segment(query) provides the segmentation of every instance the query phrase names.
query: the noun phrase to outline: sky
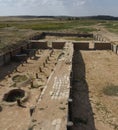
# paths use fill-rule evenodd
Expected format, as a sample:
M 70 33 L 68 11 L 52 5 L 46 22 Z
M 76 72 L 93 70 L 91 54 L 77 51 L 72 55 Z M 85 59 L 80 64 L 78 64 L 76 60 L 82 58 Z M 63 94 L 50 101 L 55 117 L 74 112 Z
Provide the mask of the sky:
M 23 15 L 35 15 L 40 16 L 44 15 L 55 16 L 63 15 L 74 16 L 83 16 L 100 15 L 107 15 L 118 16 L 118 0 L 0 0 L 0 16 L 6 16 Z

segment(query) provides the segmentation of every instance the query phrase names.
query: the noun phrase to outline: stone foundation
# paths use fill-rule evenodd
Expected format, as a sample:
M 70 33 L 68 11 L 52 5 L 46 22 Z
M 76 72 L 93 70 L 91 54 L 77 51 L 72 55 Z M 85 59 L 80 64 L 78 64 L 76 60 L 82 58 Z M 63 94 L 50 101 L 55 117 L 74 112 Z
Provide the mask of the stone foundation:
M 74 47 L 74 50 L 89 50 L 89 43 L 87 42 L 75 42 L 73 43 Z
M 43 41 L 45 42 L 41 41 L 42 42 L 38 41 L 40 42 L 34 41 L 32 41 L 32 48 L 43 49 L 47 49 L 48 47 L 47 42 Z
M 52 42 L 52 48 L 55 49 L 63 49 L 65 45 L 65 42 Z
M 94 43 L 94 49 L 97 50 L 111 50 L 111 43 Z

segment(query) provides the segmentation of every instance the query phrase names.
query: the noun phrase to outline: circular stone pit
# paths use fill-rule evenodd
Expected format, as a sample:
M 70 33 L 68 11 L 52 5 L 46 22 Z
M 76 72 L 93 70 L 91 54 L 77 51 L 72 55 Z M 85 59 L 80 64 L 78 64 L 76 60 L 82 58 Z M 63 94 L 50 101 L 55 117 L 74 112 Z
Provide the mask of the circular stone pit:
M 28 96 L 27 92 L 24 91 L 26 90 L 18 89 L 13 89 L 11 90 L 7 93 L 4 94 L 3 100 L 4 104 L 11 105 L 13 105 L 17 103 L 16 101 L 19 99 L 23 102 L 24 101 L 28 98 Z
M 15 75 L 12 79 L 13 81 L 17 83 L 26 81 L 27 79 L 28 81 L 28 77 L 25 75 Z

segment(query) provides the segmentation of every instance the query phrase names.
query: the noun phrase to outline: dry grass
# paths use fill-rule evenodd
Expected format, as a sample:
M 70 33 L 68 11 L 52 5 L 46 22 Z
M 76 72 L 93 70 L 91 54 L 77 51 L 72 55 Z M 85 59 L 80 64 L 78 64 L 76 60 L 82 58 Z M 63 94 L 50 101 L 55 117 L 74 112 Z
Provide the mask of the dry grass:
M 118 96 L 118 86 L 111 84 L 109 85 L 104 88 L 103 87 L 103 92 L 105 95 L 112 96 Z

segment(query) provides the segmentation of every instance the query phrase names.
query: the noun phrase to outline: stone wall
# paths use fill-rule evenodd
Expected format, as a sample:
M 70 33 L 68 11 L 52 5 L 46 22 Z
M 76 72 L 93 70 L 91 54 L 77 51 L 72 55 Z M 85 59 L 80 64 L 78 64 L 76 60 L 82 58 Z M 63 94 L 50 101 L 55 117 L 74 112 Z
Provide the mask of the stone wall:
M 12 59 L 13 61 L 14 59 L 14 57 L 19 54 L 23 53 L 23 50 L 27 49 L 31 49 L 32 47 L 33 46 L 29 43 L 30 44 L 21 45 L 20 44 L 18 48 L 17 46 L 14 50 L 13 48 L 12 50 L 5 53 L 1 55 L 0 56 L 0 66 L 2 66 L 10 63 Z
M 4 56 L 3 54 L 4 60 L 4 64 L 9 64 L 11 60 L 11 52 L 6 53 Z
M 11 55 L 12 57 L 20 53 L 21 51 L 21 47 L 19 47 L 15 49 L 11 52 Z
M 89 37 L 93 38 L 93 34 L 89 34 L 85 33 L 86 34 L 72 33 L 67 33 L 57 32 L 59 33 L 55 32 L 43 32 L 40 34 L 35 34 L 35 35 L 30 37 L 29 39 L 32 40 L 37 40 L 45 38 L 45 36 L 54 36 L 67 37 L 72 37 L 70 36 L 74 37 L 72 36 L 77 37 L 86 37 L 84 38 Z
M 3 55 L 0 55 L 0 66 L 4 65 Z
M 94 43 L 94 49 L 97 50 L 111 50 L 111 43 Z
M 74 50 L 89 50 L 89 43 L 87 42 L 75 42 L 73 43 L 74 47 Z
M 43 41 L 45 42 L 42 41 L 40 42 L 34 42 L 36 41 L 32 42 L 32 48 L 37 49 L 47 49 L 48 47 L 47 42 Z
M 85 33 L 85 34 L 71 33 L 63 33 L 59 32 L 61 33 L 51 32 L 44 32 L 45 36 L 47 35 L 48 36 L 58 36 L 65 37 L 69 36 L 70 38 L 70 36 L 81 37 L 89 37 L 93 38 L 93 34 L 89 34 Z
M 46 34 L 44 32 L 40 34 L 34 34 L 34 36 L 32 36 L 28 39 L 31 40 L 37 40 L 45 38 Z
M 28 44 L 27 45 L 27 49 L 31 49 L 32 48 L 32 44 L 30 43 Z
M 52 42 L 52 48 L 55 49 L 63 49 L 65 45 L 65 42 Z

